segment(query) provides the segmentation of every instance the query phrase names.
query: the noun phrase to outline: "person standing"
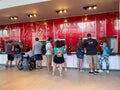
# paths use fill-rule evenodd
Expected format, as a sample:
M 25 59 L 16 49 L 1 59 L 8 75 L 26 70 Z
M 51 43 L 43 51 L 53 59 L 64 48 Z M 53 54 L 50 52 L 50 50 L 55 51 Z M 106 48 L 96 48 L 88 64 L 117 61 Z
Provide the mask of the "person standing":
M 98 61 L 97 58 L 97 49 L 98 43 L 96 39 L 92 39 L 91 36 L 91 35 L 89 32 L 87 35 L 87 39 L 84 41 L 83 46 L 84 46 L 87 57 L 87 61 L 89 65 L 90 69 L 90 72 L 88 73 L 93 74 L 97 74 L 98 73 L 97 68 Z
M 48 71 L 51 71 L 52 69 L 52 65 L 51 67 L 52 63 L 52 56 L 53 52 L 52 43 L 52 39 L 53 38 L 49 37 L 46 43 L 46 54 L 45 54 L 47 58 L 47 67 Z
M 54 61 L 53 66 L 53 70 L 52 75 L 54 76 L 56 70 L 57 64 L 59 68 L 59 73 L 61 77 L 62 75 L 62 65 L 64 62 L 64 58 L 63 54 L 64 50 L 64 47 L 61 46 L 61 42 L 60 41 L 56 41 L 54 49 L 54 56 L 53 63 Z
M 84 56 L 84 51 L 82 38 L 79 38 L 76 46 L 76 54 L 78 61 L 78 67 L 80 72 L 83 72 L 82 68 Z
M 12 67 L 12 61 L 14 60 L 14 56 L 12 54 L 13 48 L 14 48 L 12 44 L 13 41 L 11 39 L 9 42 L 8 40 L 7 50 L 8 60 L 6 62 L 6 66 L 7 68 L 9 63 L 10 63 L 10 67 Z
M 66 48 L 65 41 L 61 40 L 61 45 L 64 49 L 63 55 L 64 57 L 64 70 L 67 71 L 67 64 L 66 60 L 67 56 Z
M 14 58 L 16 61 L 16 66 L 17 66 L 21 58 L 21 54 L 22 50 L 18 41 L 15 41 L 14 50 Z
M 103 39 L 102 42 L 103 40 L 103 45 L 101 45 L 102 51 L 103 51 L 101 56 L 99 60 L 99 72 L 103 72 L 103 64 L 102 66 L 104 59 L 106 63 L 106 72 L 109 73 L 109 58 L 108 60 L 109 56 L 110 53 L 108 52 L 109 46 L 110 46 L 108 41 L 107 38 L 103 37 L 105 38 L 101 38 Z
M 43 43 L 39 42 L 39 38 L 35 38 L 35 43 L 33 45 L 33 49 L 34 57 L 36 64 L 36 70 L 41 69 L 42 65 L 42 58 L 43 60 L 41 51 L 42 45 L 42 44 Z

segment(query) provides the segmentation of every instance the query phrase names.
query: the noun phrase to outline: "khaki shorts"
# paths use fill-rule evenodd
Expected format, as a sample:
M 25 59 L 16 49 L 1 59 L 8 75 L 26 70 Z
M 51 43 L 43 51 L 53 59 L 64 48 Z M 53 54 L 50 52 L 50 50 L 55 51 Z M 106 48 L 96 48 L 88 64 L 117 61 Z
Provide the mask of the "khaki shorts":
M 47 61 L 47 63 L 52 63 L 52 55 L 46 55 Z
M 87 55 L 87 60 L 88 64 L 98 64 L 98 60 L 97 55 Z

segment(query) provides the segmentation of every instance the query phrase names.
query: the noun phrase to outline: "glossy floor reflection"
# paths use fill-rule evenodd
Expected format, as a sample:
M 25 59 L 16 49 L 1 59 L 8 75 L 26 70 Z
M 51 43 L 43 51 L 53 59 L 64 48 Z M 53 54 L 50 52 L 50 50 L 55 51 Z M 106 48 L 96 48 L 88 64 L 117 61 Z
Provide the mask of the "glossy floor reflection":
M 59 77 L 58 70 L 55 75 L 56 76 L 52 76 L 51 73 L 47 72 L 46 68 L 43 68 L 43 70 L 37 71 L 20 71 L 15 68 L 9 69 L 7 69 L 2 66 L 1 68 L 0 66 L 0 90 L 120 90 L 120 71 L 111 71 L 110 74 L 107 74 L 104 72 L 97 75 L 89 75 L 87 69 L 86 71 L 82 73 L 80 72 L 76 69 L 68 69 L 68 70 L 66 73 L 64 70 L 64 73 L 62 77 Z

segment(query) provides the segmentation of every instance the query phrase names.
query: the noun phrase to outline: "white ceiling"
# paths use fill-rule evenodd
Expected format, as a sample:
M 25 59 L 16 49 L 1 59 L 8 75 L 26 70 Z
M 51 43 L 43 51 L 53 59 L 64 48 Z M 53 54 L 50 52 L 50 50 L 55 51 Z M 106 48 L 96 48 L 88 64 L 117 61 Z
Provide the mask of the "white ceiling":
M 10 8 L 13 7 L 25 5 L 37 3 L 49 1 L 51 0 L 0 0 L 0 9 Z
M 41 0 L 12 0 L 14 3 L 13 2 L 11 6 L 10 2 L 11 0 L 0 0 L 0 25 L 9 24 L 25 22 L 39 21 L 44 20 L 59 18 L 63 18 L 75 16 L 81 16 L 86 14 L 90 14 L 103 13 L 108 12 L 119 11 L 119 0 L 52 0 L 45 2 L 40 2 Z M 81 7 L 88 6 L 90 5 L 97 5 L 97 9 L 95 10 L 87 11 L 89 10 L 83 10 L 83 8 Z M 55 12 L 56 10 L 60 10 L 58 9 L 67 9 L 68 11 L 68 13 L 64 14 L 60 14 L 60 15 Z M 30 13 L 37 13 L 38 16 L 35 18 L 28 18 L 26 15 Z M 9 20 L 9 18 L 7 18 L 11 16 L 18 16 L 19 18 L 18 20 L 14 21 Z M 19 1 L 26 1 L 28 2 L 21 5 L 22 4 L 17 4 L 18 2 Z M 31 1 L 35 1 L 33 2 Z M 37 4 L 36 2 L 37 1 Z M 30 4 L 31 3 L 33 4 Z M 4 4 L 6 5 L 3 5 Z M 3 6 L 5 7 L 2 7 Z

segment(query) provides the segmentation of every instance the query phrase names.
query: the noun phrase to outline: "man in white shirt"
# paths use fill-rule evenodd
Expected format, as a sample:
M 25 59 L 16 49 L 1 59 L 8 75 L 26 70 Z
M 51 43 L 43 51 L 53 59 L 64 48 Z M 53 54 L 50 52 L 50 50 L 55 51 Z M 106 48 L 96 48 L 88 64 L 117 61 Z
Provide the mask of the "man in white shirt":
M 51 42 L 52 44 L 52 39 L 53 38 L 49 37 L 46 43 L 46 51 L 47 63 L 47 67 L 48 71 L 51 71 L 52 69 L 52 65 L 51 67 L 52 61 L 52 56 L 53 50 Z

